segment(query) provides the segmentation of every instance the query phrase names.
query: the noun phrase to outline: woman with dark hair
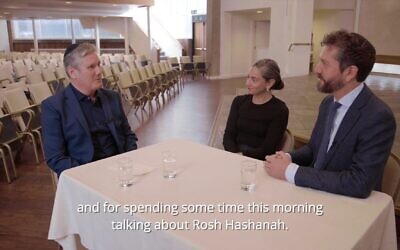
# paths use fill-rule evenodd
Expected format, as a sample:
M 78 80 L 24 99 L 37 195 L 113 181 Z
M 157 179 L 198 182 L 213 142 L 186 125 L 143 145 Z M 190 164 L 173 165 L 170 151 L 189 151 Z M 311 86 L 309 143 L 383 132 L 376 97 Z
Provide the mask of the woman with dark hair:
M 246 83 L 249 93 L 246 95 L 238 96 L 233 100 L 224 135 L 223 142 L 225 150 L 236 153 L 241 152 L 243 155 L 262 160 L 264 160 L 267 155 L 275 153 L 281 141 L 287 126 L 289 112 L 285 103 L 272 95 L 271 89 L 283 89 L 284 85 L 280 75 L 280 70 L 276 62 L 270 59 L 263 59 L 256 62 L 251 68 L 247 78 Z

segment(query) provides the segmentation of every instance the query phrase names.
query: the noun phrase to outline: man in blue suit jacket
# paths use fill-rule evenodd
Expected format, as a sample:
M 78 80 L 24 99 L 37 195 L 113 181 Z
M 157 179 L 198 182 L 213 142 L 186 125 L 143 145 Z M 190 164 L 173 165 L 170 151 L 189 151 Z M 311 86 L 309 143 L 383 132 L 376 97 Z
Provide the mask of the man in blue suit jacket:
M 42 123 L 43 139 L 45 155 L 48 166 L 59 175 L 66 169 L 132 150 L 137 148 L 137 137 L 132 131 L 123 110 L 119 94 L 113 91 L 102 89 L 102 81 L 100 61 L 94 46 L 87 43 L 74 44 L 67 48 L 64 57 L 64 65 L 71 82 L 63 91 L 43 101 L 41 106 L 42 110 Z
M 326 35 L 322 43 L 323 47 L 320 56 L 320 61 L 316 66 L 315 71 L 319 79 L 317 87 L 320 92 L 333 94 L 326 97 L 321 103 L 317 120 L 308 144 L 288 155 L 282 152 L 266 157 L 266 170 L 271 176 L 289 181 L 297 185 L 354 197 L 365 198 L 369 196 L 372 190 L 380 190 L 384 167 L 389 156 L 393 142 L 396 128 L 395 120 L 392 112 L 388 106 L 371 92 L 371 91 L 363 82 L 371 71 L 375 61 L 375 50 L 368 40 L 358 34 L 340 30 Z M 338 110 L 333 111 L 334 105 Z M 328 116 L 332 117 L 331 121 Z

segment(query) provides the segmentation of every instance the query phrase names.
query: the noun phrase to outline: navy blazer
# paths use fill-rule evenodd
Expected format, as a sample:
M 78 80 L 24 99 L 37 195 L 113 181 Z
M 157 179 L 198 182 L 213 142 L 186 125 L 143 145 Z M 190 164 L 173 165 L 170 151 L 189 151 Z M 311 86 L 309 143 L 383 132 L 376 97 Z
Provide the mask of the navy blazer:
M 45 156 L 48 166 L 59 175 L 63 170 L 91 162 L 93 158 L 94 149 L 89 128 L 79 103 L 70 85 L 61 92 L 44 100 L 41 105 L 42 115 L 42 132 Z M 116 143 L 119 153 L 126 152 L 137 148 L 137 137 L 132 131 L 125 115 L 118 93 L 110 90 L 103 89 L 99 89 L 98 94 L 102 102 L 102 107 L 104 111 L 108 126 Z
M 333 100 L 333 96 L 327 96 L 321 103 L 317 120 L 308 144 L 298 150 L 290 153 L 293 162 L 300 165 L 295 175 L 295 184 L 299 186 L 309 187 L 334 193 L 363 198 L 368 197 L 373 189 L 380 190 L 383 173 L 385 165 L 390 153 L 394 138 L 396 127 L 395 119 L 391 110 L 386 104 L 373 94 L 365 84 L 363 89 L 349 108 L 340 125 L 330 148 L 322 169 L 316 169 L 313 167 L 317 156 L 327 118 L 329 105 Z

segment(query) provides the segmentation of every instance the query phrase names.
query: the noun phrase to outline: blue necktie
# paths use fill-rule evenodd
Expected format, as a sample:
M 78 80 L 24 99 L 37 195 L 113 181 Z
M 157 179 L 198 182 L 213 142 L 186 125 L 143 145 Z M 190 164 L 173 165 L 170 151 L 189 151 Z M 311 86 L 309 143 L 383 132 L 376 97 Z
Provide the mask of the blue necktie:
M 337 109 L 341 106 L 341 104 L 337 102 L 333 102 L 330 106 L 328 115 L 327 120 L 324 131 L 323 138 L 322 138 L 318 153 L 314 166 L 317 169 L 322 169 L 327 154 L 330 137 L 333 126 L 333 124 Z

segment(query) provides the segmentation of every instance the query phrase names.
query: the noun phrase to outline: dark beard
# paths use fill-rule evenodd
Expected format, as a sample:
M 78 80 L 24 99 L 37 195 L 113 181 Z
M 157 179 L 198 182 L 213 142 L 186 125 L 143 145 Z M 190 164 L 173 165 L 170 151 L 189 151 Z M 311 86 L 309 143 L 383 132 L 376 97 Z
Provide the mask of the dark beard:
M 332 93 L 344 87 L 344 85 L 342 82 L 335 80 L 326 81 L 322 78 L 323 77 L 319 75 L 317 76 L 321 79 L 317 82 L 317 90 L 323 93 Z

